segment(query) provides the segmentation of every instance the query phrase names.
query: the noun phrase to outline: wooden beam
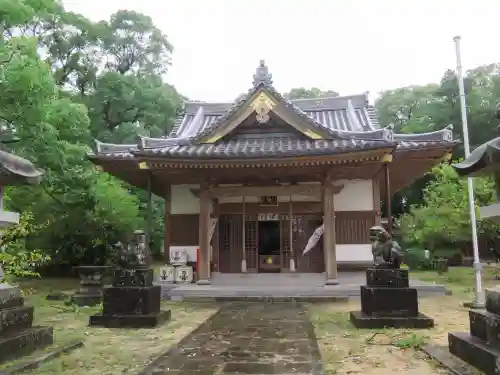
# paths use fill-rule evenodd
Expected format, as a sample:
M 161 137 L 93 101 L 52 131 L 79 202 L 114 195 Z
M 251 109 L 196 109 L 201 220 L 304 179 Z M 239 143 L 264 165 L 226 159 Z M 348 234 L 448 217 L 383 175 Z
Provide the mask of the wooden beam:
M 247 186 L 215 187 L 209 188 L 208 193 L 211 198 L 234 197 L 252 196 L 256 197 L 265 196 L 285 196 L 298 195 L 321 198 L 322 189 L 320 185 L 291 185 L 281 186 L 277 185 L 275 186 Z M 337 185 L 332 187 L 334 194 L 338 194 L 343 189 L 343 185 Z M 194 195 L 199 195 L 199 189 L 191 189 Z
M 277 213 L 287 215 L 289 211 L 289 202 L 279 202 L 277 206 L 262 206 L 258 203 L 245 203 L 245 209 L 246 215 L 252 215 L 256 216 L 261 213 Z M 293 202 L 293 210 L 294 214 L 321 214 L 323 210 L 322 209 L 322 202 Z M 219 214 L 242 214 L 242 203 L 219 203 Z

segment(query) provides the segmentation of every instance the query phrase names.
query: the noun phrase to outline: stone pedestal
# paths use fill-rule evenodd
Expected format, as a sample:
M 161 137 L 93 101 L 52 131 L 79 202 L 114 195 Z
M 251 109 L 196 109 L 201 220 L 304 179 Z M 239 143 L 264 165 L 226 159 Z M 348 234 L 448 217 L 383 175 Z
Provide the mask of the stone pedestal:
M 458 357 L 488 375 L 498 375 L 500 372 L 500 286 L 486 290 L 486 310 L 469 310 L 470 333 L 449 333 L 448 337 L 450 353 Z
M 153 269 L 118 269 L 114 271 L 113 285 L 104 287 L 103 292 L 103 309 L 102 314 L 91 316 L 89 325 L 94 326 L 102 326 L 110 328 L 152 328 L 165 322 L 170 319 L 171 314 L 170 310 L 164 311 L 160 310 L 161 296 L 161 286 L 157 285 L 153 285 Z
M 69 303 L 79 306 L 93 306 L 98 304 L 101 302 L 102 298 L 103 280 L 109 268 L 108 266 L 78 266 L 76 268 L 81 279 L 80 284 L 80 289 L 72 295 Z
M 53 331 L 52 327 L 38 327 L 32 325 L 33 321 L 34 308 L 31 306 L 24 306 L 24 301 L 21 296 L 19 288 L 6 284 L 0 284 L 0 362 L 13 359 L 23 355 L 28 355 L 37 349 L 42 348 L 53 343 Z
M 434 321 L 430 318 L 420 313 L 418 309 L 418 303 L 417 290 L 409 287 L 409 279 L 408 270 L 396 269 L 387 269 L 371 268 L 366 271 L 367 286 L 361 286 L 361 311 L 355 311 L 350 313 L 350 321 L 358 328 L 371 328 L 378 329 L 387 327 L 400 328 L 430 328 L 434 326 Z

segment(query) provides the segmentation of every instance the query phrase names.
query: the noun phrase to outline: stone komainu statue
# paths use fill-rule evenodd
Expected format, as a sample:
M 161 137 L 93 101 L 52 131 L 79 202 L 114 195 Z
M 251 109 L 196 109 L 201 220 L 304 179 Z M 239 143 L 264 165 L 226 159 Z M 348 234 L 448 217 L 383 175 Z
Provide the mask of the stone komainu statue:
M 148 266 L 151 255 L 147 240 L 147 236 L 142 230 L 136 230 L 133 234 L 133 240 L 126 246 L 120 242 L 114 245 L 118 256 L 117 263 L 119 267 L 127 269 L 132 268 L 147 268 Z
M 388 232 L 382 226 L 375 226 L 370 229 L 370 239 L 372 242 L 372 250 L 374 265 L 377 268 L 399 269 L 403 259 L 401 248 L 397 242 L 392 240 L 392 239 Z

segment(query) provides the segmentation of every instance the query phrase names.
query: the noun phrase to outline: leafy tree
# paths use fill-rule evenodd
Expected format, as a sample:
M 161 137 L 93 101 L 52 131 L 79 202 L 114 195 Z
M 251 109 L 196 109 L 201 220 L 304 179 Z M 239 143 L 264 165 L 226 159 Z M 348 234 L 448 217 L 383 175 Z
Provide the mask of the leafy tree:
M 285 94 L 285 97 L 289 99 L 305 99 L 309 98 L 330 97 L 334 97 L 339 96 L 338 92 L 331 90 L 323 91 L 315 87 L 308 89 L 302 87 L 300 88 L 292 88 L 289 92 Z
M 30 212 L 26 212 L 21 216 L 19 224 L 11 226 L 4 230 L 0 242 L 0 264 L 6 276 L 6 280 L 16 277 L 28 277 L 38 276 L 37 267 L 44 264 L 51 259 L 45 255 L 43 251 L 32 249 L 28 249 L 26 245 L 26 238 L 35 235 L 43 229 L 44 225 L 34 224 L 33 216 Z
M 29 159 L 46 172 L 44 180 L 40 187 L 22 187 L 10 190 L 9 207 L 22 212 L 32 211 L 37 223 L 47 223 L 43 230 L 32 235 L 29 242 L 30 250 L 39 249 L 50 255 L 52 260 L 71 263 L 100 257 L 111 244 L 142 224 L 143 220 L 139 215 L 137 201 L 119 182 L 100 172 L 85 158 L 91 138 L 86 107 L 62 94 L 50 66 L 38 56 L 39 40 L 35 37 L 11 36 L 0 43 L 0 116 L 6 129 L 10 129 L 21 140 L 12 147 L 14 152 Z M 3 7 L 4 15 L 0 22 L 14 19 L 18 8 L 12 7 L 12 16 Z M 45 11 L 60 10 L 57 6 L 51 9 L 49 2 Z M 38 18 L 32 7 L 33 12 L 26 12 L 27 16 Z M 84 249 L 80 253 L 75 249 Z M 26 25 L 32 21 L 25 20 Z
M 401 237 L 405 239 L 409 245 L 417 245 L 432 251 L 445 248 L 456 250 L 457 244 L 471 240 L 471 231 L 467 187 L 467 180 L 459 177 L 449 164 L 443 163 L 436 167 L 431 172 L 434 178 L 423 191 L 423 204 L 412 206 L 409 213 L 405 214 L 401 217 Z M 494 189 L 492 180 L 487 178 L 476 178 L 474 182 L 474 190 L 477 207 L 489 204 L 494 200 Z M 497 236 L 498 226 L 487 220 L 478 220 L 478 233 L 493 238 Z

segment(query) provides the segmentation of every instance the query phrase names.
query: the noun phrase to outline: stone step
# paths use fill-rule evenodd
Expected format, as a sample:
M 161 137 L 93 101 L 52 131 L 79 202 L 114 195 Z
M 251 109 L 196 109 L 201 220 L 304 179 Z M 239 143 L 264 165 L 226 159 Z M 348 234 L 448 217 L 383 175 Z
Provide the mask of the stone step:
M 24 355 L 28 355 L 37 350 L 52 344 L 53 342 L 53 331 L 52 327 L 30 327 L 32 328 L 25 329 L 18 332 L 12 332 L 0 337 L 0 363 L 5 362 L 3 361 L 14 359 Z
M 450 353 L 454 355 L 488 375 L 498 374 L 498 363 L 500 363 L 500 350 L 495 347 L 487 344 L 482 340 L 467 333 L 449 333 L 448 338 Z
M 33 322 L 34 306 L 19 306 L 11 308 L 8 309 L 0 310 L 0 340 L 3 334 L 7 334 L 11 332 L 21 331 L 27 329 L 31 327 Z
M 187 295 L 183 296 L 170 296 L 169 299 L 173 301 L 207 302 L 265 302 L 274 303 L 293 302 L 316 303 L 321 303 L 346 302 L 349 298 L 346 296 L 295 296 L 291 297 L 281 296 L 251 296 L 243 297 L 221 296 L 217 297 L 207 296 L 194 296 Z
M 170 284 L 162 287 L 162 299 L 168 299 L 172 296 L 177 297 L 189 296 L 190 297 L 252 297 L 258 296 L 289 297 L 323 297 L 339 297 L 360 298 L 360 286 L 345 287 L 324 287 L 302 288 L 304 289 L 283 287 L 267 288 L 246 288 L 239 286 L 234 287 L 200 286 L 193 284 L 181 286 L 177 286 L 178 284 Z M 443 296 L 447 290 L 443 287 L 437 286 L 433 288 L 416 288 L 418 292 L 418 297 Z
M 500 316 L 490 312 L 481 310 L 469 310 L 470 334 L 484 341 L 489 344 L 499 348 L 500 350 Z
M 236 273 L 232 274 L 224 273 L 214 273 L 212 276 L 212 285 L 217 286 L 231 286 L 242 285 L 263 286 L 267 286 L 271 285 L 276 286 L 301 286 L 305 285 L 310 286 L 323 286 L 325 283 L 325 275 L 320 273 L 281 273 L 277 274 L 255 273 Z

